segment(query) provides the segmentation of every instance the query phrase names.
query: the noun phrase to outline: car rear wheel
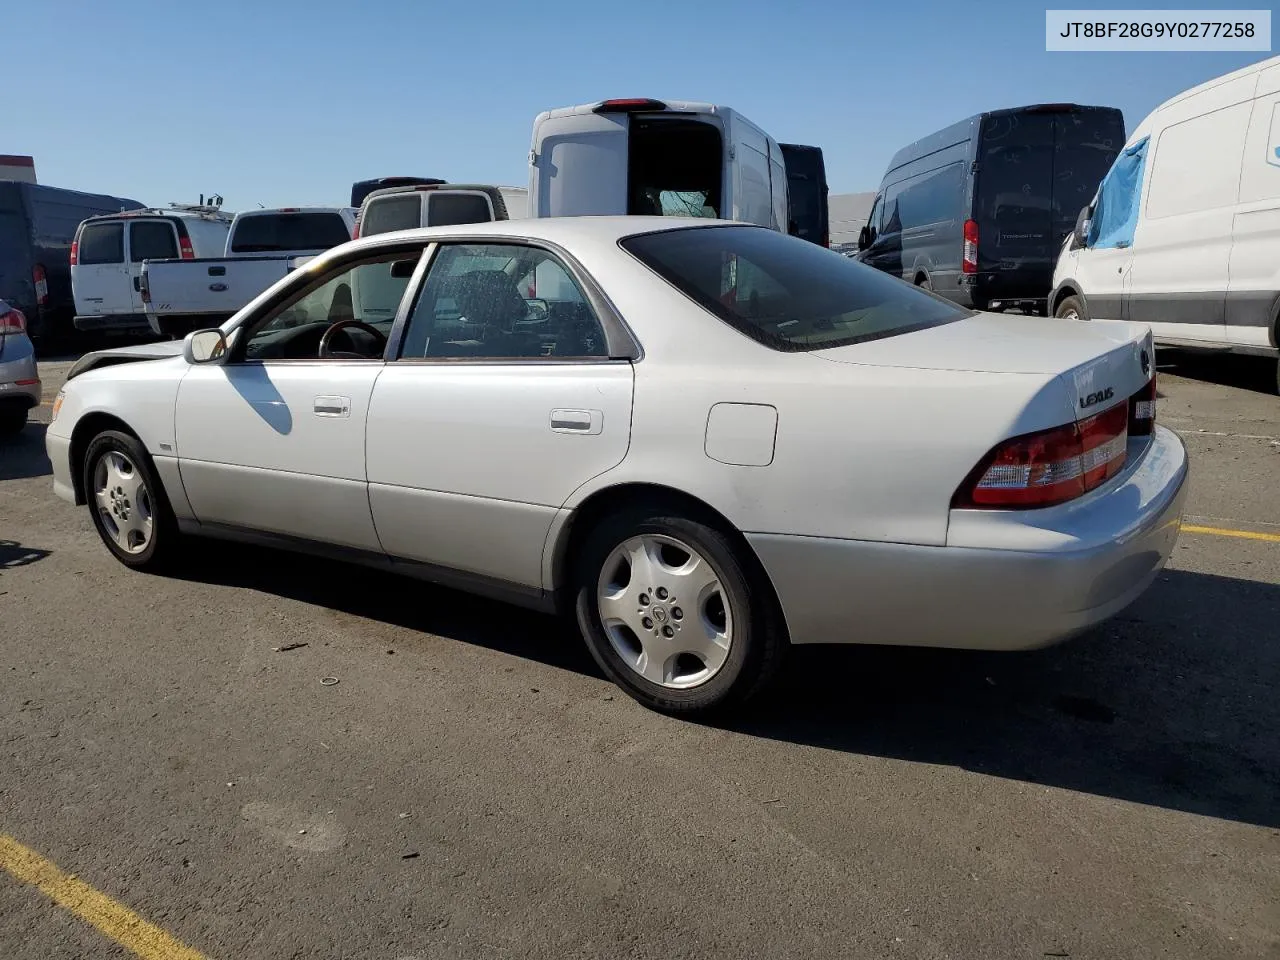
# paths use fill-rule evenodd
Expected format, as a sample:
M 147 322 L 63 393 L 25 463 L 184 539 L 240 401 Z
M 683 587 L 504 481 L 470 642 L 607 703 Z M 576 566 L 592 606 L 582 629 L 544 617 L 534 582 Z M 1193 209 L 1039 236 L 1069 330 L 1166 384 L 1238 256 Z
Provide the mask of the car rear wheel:
M 606 675 L 640 703 L 662 712 L 685 714 L 716 711 L 740 704 L 759 692 L 776 673 L 787 645 L 785 628 L 770 586 L 741 553 L 745 549 L 719 529 L 702 521 L 654 507 L 606 518 L 587 538 L 577 564 L 576 594 L 578 622 L 591 653 Z
M 28 418 L 27 410 L 0 410 L 0 437 L 14 436 L 24 428 Z
M 1089 319 L 1081 299 L 1077 296 L 1072 295 L 1063 299 L 1055 311 L 1054 316 L 1059 319 L 1074 320 L 1085 320 Z
M 147 452 L 136 438 L 124 432 L 112 430 L 100 433 L 89 443 L 84 461 L 84 489 L 94 526 L 106 546 L 119 561 L 134 569 L 157 571 L 170 563 L 178 548 L 179 535 L 171 509 Z

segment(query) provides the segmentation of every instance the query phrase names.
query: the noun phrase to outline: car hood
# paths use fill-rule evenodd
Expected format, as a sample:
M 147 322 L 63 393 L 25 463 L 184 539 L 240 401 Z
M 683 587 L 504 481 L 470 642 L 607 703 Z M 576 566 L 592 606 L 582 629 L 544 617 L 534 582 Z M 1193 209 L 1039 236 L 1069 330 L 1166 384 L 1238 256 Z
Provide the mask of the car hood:
M 1079 412 L 1095 413 L 1125 399 L 1144 386 L 1154 371 L 1155 355 L 1150 330 L 1145 325 L 1118 321 L 1074 321 L 1003 314 L 979 313 L 958 321 L 888 338 L 813 352 L 813 356 L 839 363 L 932 370 L 1061 377 L 1075 392 Z
M 183 354 L 184 343 L 180 340 L 174 340 L 94 351 L 84 354 L 68 371 L 66 379 L 69 380 L 92 369 L 122 363 L 171 358 Z

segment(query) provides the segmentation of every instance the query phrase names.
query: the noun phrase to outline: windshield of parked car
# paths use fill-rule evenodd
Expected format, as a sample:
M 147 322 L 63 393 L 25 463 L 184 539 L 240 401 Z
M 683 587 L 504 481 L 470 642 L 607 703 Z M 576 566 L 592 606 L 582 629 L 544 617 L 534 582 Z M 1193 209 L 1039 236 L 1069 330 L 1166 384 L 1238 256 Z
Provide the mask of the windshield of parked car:
M 973 314 L 968 310 L 813 243 L 760 227 L 690 227 L 623 238 L 621 245 L 691 299 L 726 322 L 769 347 L 783 351 L 815 350 L 883 338 L 947 323 Z
M 291 212 L 287 213 L 264 213 L 242 218 L 234 227 L 231 249 L 233 253 L 271 252 L 305 250 L 323 251 L 352 239 L 350 231 L 341 215 L 336 212 Z

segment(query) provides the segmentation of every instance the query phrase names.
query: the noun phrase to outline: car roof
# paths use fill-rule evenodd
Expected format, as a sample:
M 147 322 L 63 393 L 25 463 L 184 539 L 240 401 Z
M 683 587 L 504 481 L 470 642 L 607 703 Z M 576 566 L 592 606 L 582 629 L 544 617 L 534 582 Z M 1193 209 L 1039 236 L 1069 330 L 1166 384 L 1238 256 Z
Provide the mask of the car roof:
M 726 226 L 761 229 L 766 228 L 736 221 L 705 218 L 648 216 L 569 216 L 556 218 L 526 218 L 444 226 L 416 228 L 379 234 L 357 240 L 356 244 L 372 246 L 416 239 L 483 237 L 490 238 L 494 236 L 541 240 L 568 245 L 600 243 L 611 244 L 629 236 L 667 231 L 679 228 Z

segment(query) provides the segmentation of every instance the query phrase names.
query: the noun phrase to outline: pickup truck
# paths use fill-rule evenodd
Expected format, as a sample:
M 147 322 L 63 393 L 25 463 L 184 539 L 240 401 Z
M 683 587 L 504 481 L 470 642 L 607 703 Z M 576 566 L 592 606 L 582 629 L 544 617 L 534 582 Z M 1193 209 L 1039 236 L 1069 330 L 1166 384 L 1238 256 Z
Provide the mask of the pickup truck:
M 195 329 L 218 326 L 264 290 L 311 257 L 351 239 L 356 226 L 355 211 L 350 208 L 283 208 L 242 212 L 234 218 L 227 238 L 224 258 L 147 260 L 142 266 L 139 289 L 149 328 L 160 337 L 178 338 Z

